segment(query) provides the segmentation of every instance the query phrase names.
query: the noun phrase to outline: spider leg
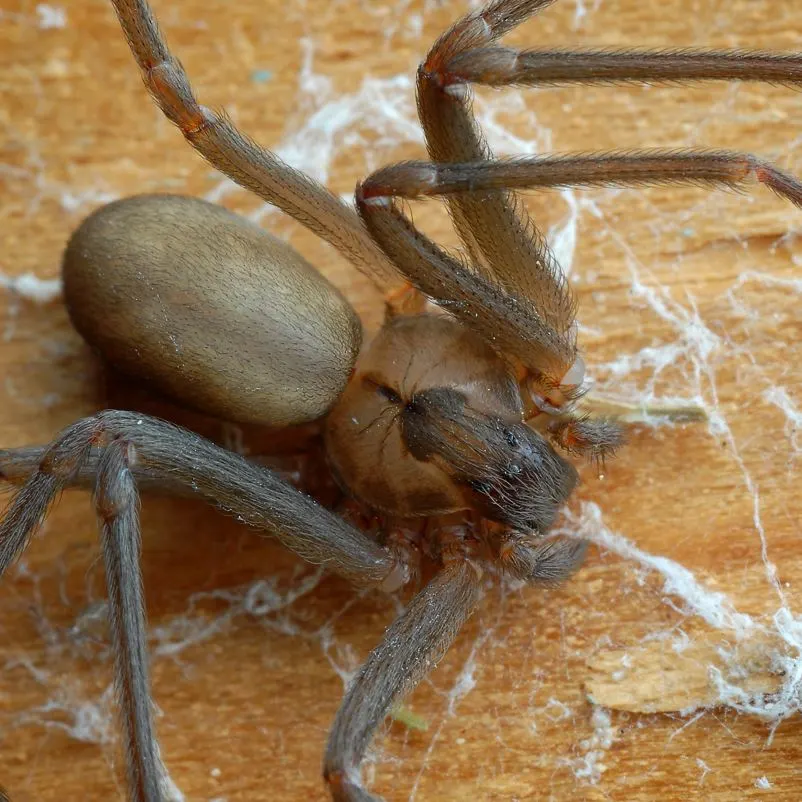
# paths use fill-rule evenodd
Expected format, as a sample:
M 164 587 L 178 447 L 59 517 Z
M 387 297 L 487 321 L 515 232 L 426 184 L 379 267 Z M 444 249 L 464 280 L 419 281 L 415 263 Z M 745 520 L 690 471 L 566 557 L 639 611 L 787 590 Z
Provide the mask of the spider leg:
M 477 48 L 461 52 L 448 62 L 446 81 L 473 83 L 496 87 L 515 85 L 531 86 L 569 84 L 606 84 L 637 82 L 648 84 L 714 80 L 756 81 L 790 85 L 802 84 L 802 56 L 795 54 L 780 54 L 760 51 L 676 49 L 664 50 L 556 50 L 536 49 L 520 50 L 513 48 L 497 46 Z
M 126 755 L 129 794 L 131 799 L 144 802 L 159 802 L 162 798 L 160 787 L 162 772 L 152 717 L 148 663 L 145 604 L 140 562 L 139 495 L 129 467 L 132 448 L 125 440 L 115 440 L 104 449 L 98 467 L 95 494 L 95 502 L 100 522 L 109 606 L 109 621 L 115 660 L 115 674 Z
M 375 731 L 403 695 L 413 689 L 442 657 L 475 607 L 480 596 L 479 576 L 470 562 L 459 560 L 450 563 L 421 591 L 413 598 L 406 610 L 388 629 L 382 642 L 373 650 L 349 688 L 332 727 L 324 760 L 324 776 L 335 802 L 376 802 L 378 798 L 362 788 L 359 769 Z
M 558 585 L 575 573 L 582 565 L 589 545 L 588 541 L 554 537 L 544 538 L 540 535 L 509 531 L 498 542 L 498 557 L 500 564 L 505 572 L 516 579 L 529 583 L 550 586 Z
M 214 167 L 234 181 L 285 212 L 331 244 L 356 266 L 384 285 L 396 273 L 385 256 L 368 235 L 353 209 L 315 180 L 289 166 L 270 151 L 259 146 L 245 135 L 223 114 L 212 111 L 197 102 L 188 78 L 180 62 L 172 55 L 160 30 L 147 0 L 112 0 L 113 4 L 134 56 L 141 70 L 145 84 L 166 117 L 178 127 L 190 145 Z
M 575 355 L 573 323 L 575 314 L 575 303 L 566 280 L 544 237 L 517 198 L 505 189 L 448 196 L 447 201 L 455 226 L 476 270 L 503 290 L 518 298 L 523 297 L 535 309 L 543 327 L 552 330 L 546 339 L 558 342 L 559 361 L 568 361 L 559 377 L 571 364 Z M 435 44 L 418 70 L 417 81 L 418 110 L 431 161 L 438 163 L 473 162 L 494 158 L 473 114 L 468 80 L 454 74 L 451 64 L 463 55 L 491 43 L 549 3 L 545 1 L 498 0 L 484 8 L 468 14 L 453 25 Z
M 644 151 L 537 157 L 455 164 L 435 164 L 427 162 L 405 162 L 377 170 L 356 188 L 357 204 L 369 230 L 414 285 L 438 301 L 521 362 L 532 373 L 528 388 L 536 408 L 549 389 L 568 381 L 566 372 L 576 360 L 576 347 L 544 322 L 536 305 L 526 296 L 518 295 L 446 252 L 415 228 L 395 199 L 446 195 L 465 196 L 486 190 L 527 189 L 566 186 L 623 186 L 680 183 L 741 188 L 757 181 L 802 208 L 802 181 L 769 162 L 747 153 L 697 150 L 680 151 L 654 150 Z M 564 447 L 602 460 L 622 442 L 620 428 L 610 421 L 568 421 L 554 433 Z
M 371 199 L 392 197 L 415 198 L 497 188 L 530 189 L 560 187 L 621 186 L 667 184 L 693 184 L 744 189 L 751 183 L 761 183 L 796 206 L 802 206 L 802 182 L 791 174 L 752 154 L 729 151 L 701 150 L 656 150 L 604 152 L 592 154 L 522 157 L 498 161 L 440 165 L 427 162 L 404 162 L 375 171 L 360 187 L 360 199 L 373 209 L 393 208 L 385 204 L 370 204 Z
M 49 446 L 27 446 L 10 449 L 0 449 L 0 483 L 21 486 L 38 470 Z M 162 495 L 195 499 L 198 495 L 192 486 L 140 462 L 129 465 L 139 491 L 154 492 Z M 298 464 L 293 455 L 252 455 L 245 458 L 248 463 L 267 468 L 294 486 L 298 488 Z M 93 446 L 70 477 L 69 487 L 87 490 L 93 490 L 103 450 Z
M 499 0 L 462 18 L 435 43 L 418 72 L 419 113 L 431 160 L 440 163 L 476 161 L 493 158 L 472 112 L 468 84 L 476 83 L 493 87 L 568 83 L 677 82 L 696 80 L 746 80 L 793 84 L 802 83 L 802 56 L 757 52 L 680 49 L 660 51 L 616 50 L 522 50 L 492 45 L 501 36 L 549 4 L 550 0 Z M 567 331 L 574 316 L 573 302 L 563 276 L 540 232 L 514 197 L 502 192 L 473 194 L 447 200 L 460 235 L 476 265 L 484 265 L 499 282 L 535 300 L 544 319 L 561 333 Z
M 28 446 L 11 449 L 0 449 L 0 482 L 18 486 L 23 485 L 37 471 L 50 446 Z M 133 474 L 139 490 L 155 490 L 171 496 L 195 497 L 195 493 L 191 488 L 167 476 L 158 477 L 145 466 L 136 462 L 128 468 Z M 100 448 L 92 447 L 70 476 L 68 487 L 93 490 L 103 452 Z
M 405 578 L 405 571 L 387 550 L 292 487 L 270 471 L 170 423 L 129 412 L 109 410 L 70 425 L 42 455 L 36 448 L 5 453 L 3 461 L 19 474 L 29 470 L 34 456 L 40 461 L 16 493 L 0 524 L 0 576 L 22 551 L 58 493 L 72 484 L 86 482 L 87 462 L 95 472 L 95 503 L 101 527 L 116 675 L 127 755 L 129 794 L 138 802 L 159 802 L 162 798 L 163 772 L 151 717 L 144 599 L 139 561 L 140 537 L 136 472 L 154 482 L 166 482 L 171 490 L 187 489 L 252 525 L 276 536 L 283 544 L 311 562 L 324 563 L 356 582 L 384 583 L 387 588 L 397 587 Z
M 752 182 L 761 183 L 798 206 L 802 206 L 802 182 L 768 162 L 749 154 L 726 151 L 652 151 L 537 157 L 455 164 L 434 164 L 427 162 L 404 162 L 375 171 L 356 190 L 358 208 L 373 236 L 414 285 L 517 358 L 535 374 L 542 372 L 557 385 L 577 357 L 573 340 L 549 326 L 529 297 L 515 293 L 451 255 L 415 228 L 395 199 L 442 195 L 462 197 L 485 190 L 524 189 L 566 186 L 621 186 L 682 183 L 741 188 Z
M 539 363 L 550 383 L 559 383 L 576 359 L 574 336 L 574 302 L 563 275 L 541 234 L 511 190 L 539 186 L 569 186 L 684 181 L 733 185 L 752 176 L 798 204 L 798 183 L 771 165 L 746 154 L 698 153 L 611 154 L 565 159 L 525 159 L 508 162 L 507 181 L 502 167 L 489 168 L 499 181 L 487 180 L 476 163 L 494 158 L 472 112 L 469 84 L 496 86 L 566 83 L 663 82 L 698 80 L 756 80 L 790 84 L 802 83 L 802 56 L 760 52 L 679 50 L 667 51 L 586 51 L 518 50 L 494 45 L 494 41 L 549 4 L 552 0 L 497 0 L 457 21 L 433 46 L 418 73 L 418 108 L 431 160 L 444 171 L 436 179 L 428 169 L 415 176 L 414 168 L 373 176 L 358 190 L 358 202 L 367 225 L 405 275 L 414 261 L 414 281 L 441 293 L 434 298 L 488 333 L 499 331 L 498 313 L 538 321 L 529 342 L 512 349 L 516 356 L 531 348 L 530 356 L 522 360 L 527 368 Z M 380 208 L 379 197 L 413 197 L 419 194 L 443 194 L 471 261 L 470 268 L 431 249 L 431 244 L 405 226 L 391 225 L 386 218 L 388 207 Z M 420 281 L 421 258 L 428 259 L 435 269 L 457 275 L 462 268 L 479 276 L 474 280 L 462 279 L 459 290 L 440 276 Z M 449 168 L 458 163 L 466 172 L 458 190 L 448 189 Z M 509 349 L 517 324 L 512 319 L 502 326 L 502 344 Z M 411 248 L 388 247 L 387 237 L 405 236 Z M 407 180 L 425 189 L 407 191 L 401 185 Z M 481 319 L 481 304 L 489 305 L 487 325 Z M 375 199 L 371 210 L 364 206 L 369 198 Z M 571 175 L 571 161 L 578 173 Z
M 115 656 L 115 677 L 120 703 L 130 798 L 139 802 L 160 802 L 163 771 L 157 749 L 150 705 L 144 598 L 139 560 L 140 538 L 138 515 L 139 498 L 129 467 L 130 445 L 122 440 L 114 440 L 103 447 L 96 465 L 95 504 L 100 522 L 109 604 L 109 620 Z M 39 469 L 19 491 L 0 527 L 0 574 L 23 548 L 30 533 L 44 515 L 59 488 L 87 455 L 98 428 L 80 421 L 68 430 L 43 456 Z
M 576 360 L 576 348 L 573 336 L 563 336 L 544 321 L 535 305 L 527 297 L 509 292 L 495 280 L 439 246 L 417 229 L 398 205 L 390 200 L 394 190 L 388 186 L 379 191 L 369 180 L 356 188 L 357 206 L 370 232 L 411 284 L 471 327 L 476 329 L 501 350 L 517 358 L 532 372 L 549 376 L 557 384 Z
M 43 456 L 37 469 L 15 494 L 0 524 L 0 576 L 23 551 L 32 533 L 59 492 L 70 485 L 81 482 L 82 465 L 90 458 L 92 447 L 103 447 L 116 438 L 131 444 L 135 455 L 130 461 L 135 473 L 144 473 L 153 482 L 164 481 L 170 489 L 182 487 L 254 527 L 272 534 L 288 548 L 310 562 L 322 564 L 358 583 L 375 583 L 396 588 L 403 580 L 403 570 L 388 551 L 267 469 L 226 450 L 191 432 L 161 420 L 124 411 L 108 410 L 78 422 L 65 429 Z

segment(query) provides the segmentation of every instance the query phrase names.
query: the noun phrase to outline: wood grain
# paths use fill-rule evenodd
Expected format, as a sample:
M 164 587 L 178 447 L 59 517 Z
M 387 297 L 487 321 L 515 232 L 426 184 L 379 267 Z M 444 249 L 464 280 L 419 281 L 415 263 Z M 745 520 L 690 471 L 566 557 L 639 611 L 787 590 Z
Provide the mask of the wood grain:
M 637 429 L 602 481 L 586 468 L 567 526 L 600 510 L 599 532 L 617 533 L 645 554 L 670 558 L 751 621 L 740 641 L 761 635 L 767 657 L 799 654 L 779 637 L 773 615 L 800 609 L 800 340 L 799 213 L 761 189 L 744 196 L 676 188 L 626 192 L 551 193 L 531 197 L 529 206 L 571 257 L 587 361 L 605 396 L 703 401 L 711 423 Z M 802 723 L 792 714 L 769 739 L 770 723 L 723 706 L 693 713 L 638 714 L 593 707 L 585 684 L 602 678 L 617 691 L 607 701 L 623 708 L 662 672 L 634 659 L 658 641 L 663 661 L 689 642 L 692 684 L 713 654 L 739 643 L 735 626 L 707 621 L 666 584 L 659 567 L 596 548 L 576 580 L 555 591 L 488 587 L 485 602 L 442 664 L 407 704 L 430 725 L 424 732 L 393 724 L 377 743 L 368 778 L 388 800 L 504 800 L 799 799 Z M 354 670 L 396 613 L 396 602 L 378 594 L 358 596 L 340 579 L 321 576 L 273 544 L 198 504 L 149 497 L 144 504 L 144 568 L 163 756 L 187 800 L 325 799 L 319 769 L 326 733 L 343 692 L 340 670 Z M 214 175 L 153 109 L 108 6 L 103 0 L 76 0 L 61 7 L 6 0 L 0 10 L 0 103 L 1 269 L 6 276 L 57 277 L 63 243 L 82 217 L 109 197 L 159 190 L 220 197 L 230 209 L 256 213 L 259 203 Z M 277 0 L 159 0 L 154 5 L 204 104 L 223 105 L 254 139 L 308 165 L 313 155 L 333 190 L 348 194 L 358 178 L 383 163 L 423 155 L 414 115 L 412 75 L 430 42 L 467 6 L 463 2 Z M 111 665 L 102 613 L 103 587 L 93 515 L 85 494 L 66 494 L 23 561 L 0 585 L 0 780 L 15 801 L 122 799 L 122 772 L 109 689 Z M 786 87 L 710 85 L 687 88 L 563 88 L 534 92 L 480 93 L 479 112 L 508 151 L 707 145 L 751 150 L 800 174 L 799 95 Z M 47 443 L 59 428 L 110 403 L 159 410 L 224 441 L 231 428 L 179 414 L 104 375 L 71 327 L 61 302 L 31 304 L 11 288 L 0 293 L 1 444 Z M 509 37 L 515 43 L 799 48 L 795 0 L 671 0 L 661 5 L 630 0 L 564 1 Z M 380 295 L 329 248 L 280 215 L 267 213 L 262 224 L 287 238 L 343 288 L 370 328 L 381 318 Z M 416 209 L 416 219 L 446 243 L 455 243 L 444 214 L 431 202 Z M 245 445 L 259 451 L 269 438 L 246 429 Z M 779 579 L 776 589 L 767 579 L 760 538 Z M 783 681 L 774 661 L 769 691 Z M 636 667 L 618 675 L 616 659 Z M 574 250 L 565 236 L 576 222 Z

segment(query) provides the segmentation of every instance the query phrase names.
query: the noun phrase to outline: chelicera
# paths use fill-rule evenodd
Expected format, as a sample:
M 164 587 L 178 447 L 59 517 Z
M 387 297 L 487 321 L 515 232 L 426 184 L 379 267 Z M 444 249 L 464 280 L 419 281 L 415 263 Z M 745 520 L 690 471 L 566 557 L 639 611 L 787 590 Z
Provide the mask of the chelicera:
M 583 392 L 584 364 L 577 348 L 574 301 L 560 266 L 513 191 L 543 187 L 686 182 L 736 187 L 755 180 L 802 206 L 802 184 L 781 170 L 749 154 L 718 151 L 651 151 L 494 160 L 472 114 L 468 86 L 746 79 L 791 83 L 802 81 L 802 58 L 764 53 L 679 51 L 520 51 L 495 44 L 500 37 L 549 4 L 550 0 L 498 0 L 461 19 L 436 42 L 417 73 L 418 105 L 430 159 L 382 168 L 357 185 L 355 210 L 242 135 L 228 119 L 198 104 L 180 63 L 171 55 L 145 0 L 112 0 L 146 84 L 164 113 L 211 165 L 301 222 L 370 274 L 406 282 L 388 302 L 388 320 L 375 338 L 363 347 L 361 322 L 343 297 L 295 251 L 252 224 L 214 205 L 182 196 L 139 196 L 111 204 L 93 213 L 75 232 L 64 253 L 66 303 L 76 327 L 107 360 L 187 406 L 224 419 L 281 428 L 321 419 L 328 464 L 345 497 L 383 524 L 376 533 L 354 525 L 353 516 L 328 510 L 269 470 L 170 423 L 131 412 L 108 410 L 67 427 L 49 447 L 3 451 L 0 465 L 6 478 L 20 485 L 0 525 L 0 574 L 19 556 L 56 495 L 67 486 L 92 481 L 100 523 L 130 799 L 163 800 L 163 775 L 151 713 L 143 592 L 139 563 L 138 483 L 158 484 L 163 490 L 198 496 L 277 538 L 291 550 L 358 583 L 391 590 L 436 570 L 371 654 L 347 691 L 328 738 L 323 773 L 334 800 L 376 799 L 361 786 L 360 767 L 374 732 L 405 692 L 415 687 L 447 649 L 480 599 L 480 579 L 487 566 L 524 582 L 557 582 L 569 576 L 584 558 L 584 543 L 548 537 L 556 515 L 577 484 L 577 472 L 562 452 L 603 460 L 623 442 L 616 421 L 579 415 L 575 404 Z M 400 201 L 429 196 L 445 198 L 464 248 L 462 257 L 451 256 L 414 227 Z

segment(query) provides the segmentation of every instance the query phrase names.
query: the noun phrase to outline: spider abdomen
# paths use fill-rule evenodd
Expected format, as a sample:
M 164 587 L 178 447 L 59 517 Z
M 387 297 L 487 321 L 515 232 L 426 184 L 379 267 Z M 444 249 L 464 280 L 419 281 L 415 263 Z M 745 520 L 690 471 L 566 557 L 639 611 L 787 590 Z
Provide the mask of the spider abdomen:
M 176 195 L 142 195 L 109 204 L 90 215 L 74 233 L 64 253 L 63 268 L 66 301 L 72 320 L 83 337 L 118 369 L 148 382 L 182 404 L 224 419 L 279 427 L 311 421 L 326 413 L 344 389 L 361 346 L 361 326 L 357 316 L 341 293 L 294 250 L 249 221 L 208 202 Z

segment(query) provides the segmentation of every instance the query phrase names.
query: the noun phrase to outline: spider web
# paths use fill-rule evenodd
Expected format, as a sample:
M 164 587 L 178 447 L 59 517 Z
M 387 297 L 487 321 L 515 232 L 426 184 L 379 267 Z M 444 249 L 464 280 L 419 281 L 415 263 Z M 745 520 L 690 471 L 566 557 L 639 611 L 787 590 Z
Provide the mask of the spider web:
M 802 635 L 791 565 L 777 563 L 799 531 L 798 473 L 802 452 L 800 370 L 791 352 L 799 336 L 798 213 L 760 191 L 744 196 L 689 191 L 564 190 L 529 202 L 580 298 L 580 335 L 597 397 L 637 407 L 692 406 L 704 410 L 706 422 L 677 427 L 648 416 L 603 481 L 584 471 L 585 485 L 559 524 L 564 535 L 590 538 L 600 549 L 575 584 L 548 594 L 491 582 L 485 604 L 440 669 L 408 703 L 428 721 L 428 731 L 377 739 L 366 767 L 368 780 L 407 766 L 393 799 L 431 799 L 439 767 L 450 764 L 478 729 L 499 755 L 483 765 L 482 787 L 497 789 L 514 758 L 511 742 L 530 748 L 533 769 L 555 780 L 553 799 L 612 790 L 612 743 L 637 743 L 641 726 L 660 727 L 669 742 L 712 720 L 758 751 L 802 704 Z M 413 68 L 435 32 L 465 8 L 431 2 L 363 3 L 333 3 L 299 42 L 298 102 L 281 138 L 269 143 L 284 160 L 345 193 L 356 175 L 342 179 L 343 163 L 362 174 L 389 161 L 419 155 L 422 141 L 414 106 Z M 77 578 L 64 561 L 94 549 L 90 515 L 76 538 L 60 538 L 70 519 L 55 514 L 1 591 L 0 639 L 6 642 L 5 615 L 28 616 L 30 638 L 5 645 L 0 666 L 0 738 L 35 729 L 46 740 L 54 732 L 101 747 L 104 759 L 115 768 L 117 742 L 102 590 L 94 557 L 81 557 L 88 570 Z M 169 571 L 146 588 L 163 610 L 150 633 L 156 687 L 195 684 L 216 651 L 249 638 L 292 639 L 294 653 L 322 656 L 344 687 L 385 625 L 402 609 L 402 600 L 344 591 L 328 575 L 283 556 L 274 571 L 232 585 L 224 572 L 196 577 L 201 590 L 168 590 Z M 497 155 L 651 144 L 691 147 L 707 143 L 732 145 L 731 129 L 756 138 L 754 147 L 792 172 L 802 173 L 798 139 L 788 135 L 789 90 L 735 86 L 686 90 L 614 89 L 479 93 L 475 110 Z M 6 115 L 0 123 L 25 149 L 0 163 L 0 175 L 29 219 L 59 208 L 75 221 L 102 202 L 127 193 L 130 184 L 53 168 L 37 138 Z M 57 363 L 69 348 L 48 332 L 49 321 L 64 330 L 63 314 L 47 304 L 58 296 L 57 265 L 16 258 L 12 249 L 0 282 L 6 297 L 4 342 L 26 344 L 35 362 Z M 359 13 L 382 42 L 380 50 L 403 57 L 376 59 L 358 81 L 339 83 L 317 64 L 331 44 L 321 31 L 339 15 Z M 22 426 L 33 411 L 57 408 L 64 393 L 76 416 L 89 410 L 77 385 L 87 377 L 86 366 L 68 380 L 43 368 L 6 376 L 6 427 Z M 239 209 L 319 257 L 331 254 L 268 206 L 257 204 L 227 180 L 205 177 L 196 165 L 177 176 L 178 187 Z M 653 717 L 640 681 L 664 655 L 691 656 L 699 691 Z M 611 27 L 618 4 L 575 0 L 548 12 L 565 41 L 620 42 Z M 71 10 L 42 4 L 0 14 L 0 23 L 28 36 L 73 26 Z M 763 45 L 724 35 L 738 23 L 727 4 L 713 4 L 696 29 L 675 34 L 684 44 Z M 208 513 L 159 500 L 146 503 L 144 526 L 162 516 L 181 526 Z M 724 769 L 711 749 L 692 757 L 698 786 L 707 788 Z M 711 533 L 733 522 L 724 567 L 705 548 Z M 252 70 L 240 92 L 274 81 L 253 44 Z M 613 611 L 593 607 L 600 582 L 617 584 L 620 602 Z M 530 638 L 556 627 L 555 654 L 530 655 Z M 164 22 L 203 27 L 200 8 L 178 6 Z M 227 426 L 228 446 L 247 452 L 259 448 L 247 431 Z M 415 218 L 443 238 L 444 216 L 429 204 Z M 744 735 L 727 709 L 767 722 L 764 729 Z M 774 788 L 769 760 L 755 764 L 754 789 Z M 213 780 L 225 781 L 232 770 L 210 756 L 199 763 Z M 499 667 L 511 653 L 517 655 L 506 675 L 511 701 L 499 699 Z M 765 26 L 766 46 L 787 47 L 780 24 Z M 248 550 L 248 538 L 223 522 L 223 534 L 239 551 Z M 562 728 L 568 733 L 558 749 L 539 751 L 538 744 Z M 57 55 L 38 68 L 42 78 L 70 66 Z M 726 267 L 713 278 L 715 293 L 703 287 L 707 261 Z M 606 115 L 581 121 L 586 93 Z M 367 283 L 348 290 L 358 305 L 373 297 Z M 157 724 L 169 743 L 171 717 L 166 704 Z M 141 188 L 170 189 L 154 169 Z M 531 41 L 545 19 L 526 27 L 516 41 Z M 289 13 L 294 18 L 307 16 L 311 8 L 299 1 Z M 264 738 L 281 740 L 280 727 L 266 724 Z M 249 37 L 234 21 L 233 43 Z M 314 759 L 302 768 L 316 781 Z M 626 508 L 636 502 L 644 511 L 635 517 Z M 248 798 L 226 793 L 206 799 Z

